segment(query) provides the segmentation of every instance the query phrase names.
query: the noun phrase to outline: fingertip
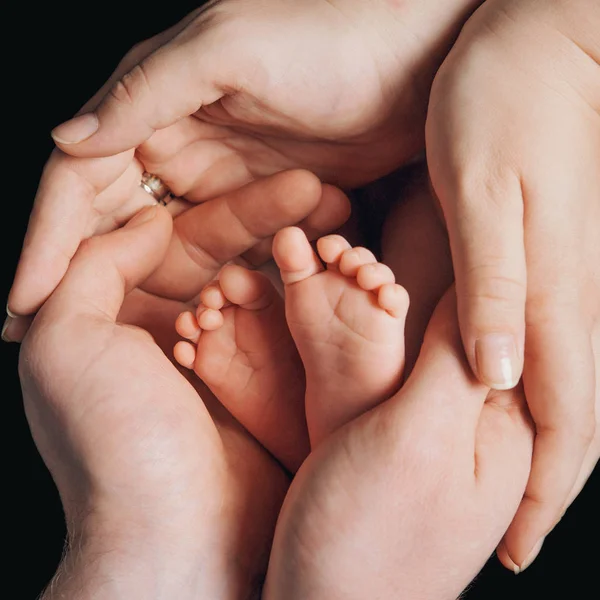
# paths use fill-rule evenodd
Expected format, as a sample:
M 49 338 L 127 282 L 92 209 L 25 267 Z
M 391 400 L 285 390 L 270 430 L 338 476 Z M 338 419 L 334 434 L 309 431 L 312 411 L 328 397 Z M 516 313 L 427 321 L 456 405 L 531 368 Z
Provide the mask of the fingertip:
M 306 225 L 311 229 L 317 231 L 321 234 L 336 230 L 346 223 L 351 215 L 351 204 L 346 194 L 338 188 L 330 185 L 324 184 L 321 189 L 319 203 L 313 212 L 306 218 Z
M 504 540 L 502 540 L 498 546 L 496 550 L 496 555 L 501 564 L 507 569 L 511 571 L 515 574 L 519 574 L 521 568 L 513 561 L 508 552 Z
M 520 355 L 514 335 L 502 333 L 489 333 L 477 339 L 475 343 L 475 357 L 476 375 L 482 383 L 491 388 L 499 391 L 512 389 L 517 385 L 521 377 L 523 368 L 523 360 Z
M 11 310 L 9 304 L 10 306 L 10 292 L 9 294 L 9 300 L 7 301 L 6 308 L 6 312 L 7 316 L 12 318 L 14 319 L 18 318 L 19 315 Z
M 93 112 L 89 112 L 75 117 L 55 127 L 51 132 L 51 136 L 58 146 L 67 146 L 69 150 L 75 145 L 92 137 L 98 130 L 100 124 L 97 115 Z
M 7 315 L 7 316 L 3 325 L 1 334 L 1 338 L 4 342 L 11 343 L 21 343 L 30 328 L 33 318 L 32 316 L 13 316 Z
M 517 569 L 514 574 L 520 574 L 525 570 L 532 565 L 532 563 L 536 560 L 540 553 L 545 540 L 545 538 L 541 538 L 533 547 L 525 559 Z
M 289 189 L 293 199 L 299 196 L 303 198 L 305 197 L 314 199 L 316 203 L 320 200 L 322 193 L 322 184 L 318 177 L 310 171 L 303 169 L 292 169 L 294 170 L 285 171 L 279 174 L 280 181 L 283 181 L 286 186 Z

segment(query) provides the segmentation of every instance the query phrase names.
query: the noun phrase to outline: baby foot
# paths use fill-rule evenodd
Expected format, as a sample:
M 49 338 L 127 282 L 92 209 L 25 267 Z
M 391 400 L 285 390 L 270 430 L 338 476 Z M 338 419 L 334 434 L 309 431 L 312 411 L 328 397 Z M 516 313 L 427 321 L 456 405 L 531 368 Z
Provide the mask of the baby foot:
M 408 304 L 408 295 L 402 287 L 396 284 L 392 270 L 377 261 L 371 252 L 361 247 L 353 248 L 343 237 L 336 235 L 323 237 L 317 242 L 318 254 L 328 267 L 325 271 L 301 229 L 290 227 L 279 232 L 274 239 L 273 252 L 285 286 L 285 307 L 288 324 L 303 362 L 306 374 L 306 415 L 312 447 L 345 423 L 392 396 L 400 386 L 404 364 L 404 325 Z
M 175 358 L 182 366 L 193 369 L 234 417 L 290 471 L 295 472 L 309 452 L 309 446 L 304 409 L 305 384 L 303 367 L 286 323 L 283 300 L 266 277 L 261 273 L 230 264 L 222 269 L 218 281 L 208 285 L 200 295 L 201 302 L 195 315 L 190 312 L 181 313 L 176 322 L 177 332 L 190 341 L 177 343 L 174 350 Z

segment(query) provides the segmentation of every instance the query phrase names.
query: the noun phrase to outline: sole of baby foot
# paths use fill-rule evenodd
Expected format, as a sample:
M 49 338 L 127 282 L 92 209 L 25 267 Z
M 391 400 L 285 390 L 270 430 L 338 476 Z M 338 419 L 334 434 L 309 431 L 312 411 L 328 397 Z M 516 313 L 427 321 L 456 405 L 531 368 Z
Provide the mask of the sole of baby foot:
M 304 407 L 305 383 L 303 366 L 286 323 L 283 300 L 265 275 L 231 264 L 221 271 L 219 281 L 209 284 L 200 295 L 201 302 L 196 313 L 182 313 L 176 321 L 177 332 L 189 341 L 177 343 L 174 353 L 177 361 L 183 366 L 192 369 L 236 419 L 291 472 L 295 472 L 309 452 L 309 446 Z
M 306 412 L 311 444 L 313 448 L 336 429 L 392 396 L 401 386 L 404 363 L 404 326 L 408 305 L 408 296 L 405 290 L 395 283 L 394 275 L 388 267 L 378 262 L 373 254 L 365 248 L 352 248 L 343 237 L 335 235 L 322 238 L 317 243 L 319 258 L 314 252 L 304 233 L 299 228 L 287 228 L 276 234 L 273 250 L 285 287 L 285 304 L 287 321 L 303 362 L 306 374 Z

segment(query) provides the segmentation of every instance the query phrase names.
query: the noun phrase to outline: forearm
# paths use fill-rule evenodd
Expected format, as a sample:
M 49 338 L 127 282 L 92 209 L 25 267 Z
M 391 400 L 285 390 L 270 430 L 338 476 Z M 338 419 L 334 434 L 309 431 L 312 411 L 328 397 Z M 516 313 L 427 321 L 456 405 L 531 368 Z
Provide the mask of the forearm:
M 159 543 L 149 539 L 125 546 L 100 534 L 88 539 L 84 536 L 75 536 L 70 539 L 59 568 L 43 594 L 40 600 L 116 600 L 138 598 L 149 600 L 188 600 L 206 597 L 207 590 L 201 581 L 202 567 L 193 557 L 183 555 L 176 549 L 176 540 L 170 547 L 163 542 Z

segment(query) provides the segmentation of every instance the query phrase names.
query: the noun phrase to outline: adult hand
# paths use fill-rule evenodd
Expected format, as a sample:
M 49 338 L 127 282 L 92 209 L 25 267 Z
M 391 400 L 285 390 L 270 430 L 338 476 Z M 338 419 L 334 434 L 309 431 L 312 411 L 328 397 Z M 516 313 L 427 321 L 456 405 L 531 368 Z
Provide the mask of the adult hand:
M 311 239 L 330 232 L 343 224 L 350 214 L 350 204 L 346 196 L 338 189 L 328 185 L 322 185 L 315 176 L 306 171 L 286 171 L 249 184 L 184 212 L 175 217 L 172 238 L 163 262 L 142 285 L 143 289 L 166 298 L 188 301 L 198 293 L 204 285 L 213 279 L 225 263 L 241 256 L 246 262 L 257 265 L 262 263 L 269 257 L 273 234 L 283 227 L 298 224 Z M 46 289 L 57 276 L 69 267 L 69 255 L 56 256 L 50 248 L 46 254 L 34 254 L 36 244 L 27 237 L 21 264 L 40 267 L 50 255 L 55 257 L 51 265 L 36 281 L 29 281 L 26 294 Z M 7 341 L 21 341 L 31 322 L 33 316 L 17 317 L 8 316 L 1 336 Z M 61 236 L 63 240 L 76 232 L 70 231 Z M 80 244 L 76 235 L 76 244 L 72 237 L 73 247 Z
M 462 351 L 453 289 L 442 300 L 430 324 L 417 364 L 402 389 L 394 397 L 336 432 L 309 456 L 294 478 L 279 517 L 263 598 L 267 600 L 338 598 L 351 599 L 404 597 L 436 600 L 457 598 L 486 562 L 503 535 L 517 509 L 528 478 L 534 434 L 521 388 L 497 393 L 475 381 Z
M 295 2 L 291 0 L 223 0 L 206 4 L 174 27 L 135 47 L 123 60 L 112 77 L 74 120 L 55 128 L 53 135 L 60 149 L 55 151 L 44 170 L 22 255 L 8 304 L 13 314 L 25 315 L 35 312 L 59 282 L 81 240 L 119 225 L 151 200 L 138 186 L 143 169 L 159 175 L 176 194 L 192 202 L 207 200 L 265 175 L 296 167 L 308 168 L 323 180 L 346 187 L 362 184 L 400 165 L 424 147 L 423 127 L 429 88 L 435 72 L 466 17 L 482 0 L 430 0 L 397 4 L 383 0 L 367 3 L 357 0 Z
M 71 544 L 56 579 L 45 598 L 63 597 L 76 591 L 78 596 L 166 598 L 247 598 L 251 589 L 258 598 L 278 511 L 289 482 L 287 474 L 193 377 L 193 386 L 168 359 L 176 339 L 174 319 L 185 306 L 182 302 L 161 298 L 137 288 L 161 263 L 172 244 L 170 218 L 162 207 L 147 209 L 121 230 L 88 240 L 77 252 L 63 281 L 38 313 L 22 347 L 20 368 L 26 411 L 37 446 L 53 476 L 63 501 Z M 243 252 L 254 238 L 241 236 L 235 228 L 248 223 L 232 213 L 226 218 L 220 213 L 221 226 L 233 236 L 219 251 L 218 257 L 230 253 L 233 242 Z M 252 185 L 268 197 L 278 189 L 285 197 L 298 180 L 280 175 Z M 210 240 L 211 222 L 222 205 L 217 201 L 207 204 L 206 219 L 196 225 L 201 240 Z M 284 221 L 290 216 L 285 207 L 270 202 L 270 219 Z M 297 191 L 298 206 L 307 205 Z M 251 206 L 254 193 L 247 195 Z M 247 411 L 260 409 L 249 405 Z
M 504 563 L 518 572 L 535 558 L 543 540 L 578 493 L 600 455 L 600 438 L 595 426 L 594 386 L 600 377 L 597 358 L 597 332 L 600 322 L 600 117 L 600 6 L 596 0 L 560 1 L 488 0 L 469 21 L 434 81 L 427 124 L 427 150 L 431 179 L 446 218 L 455 269 L 462 337 L 471 366 L 480 379 L 498 390 L 515 386 L 523 372 L 526 397 L 536 426 L 532 471 L 524 498 L 504 541 Z

